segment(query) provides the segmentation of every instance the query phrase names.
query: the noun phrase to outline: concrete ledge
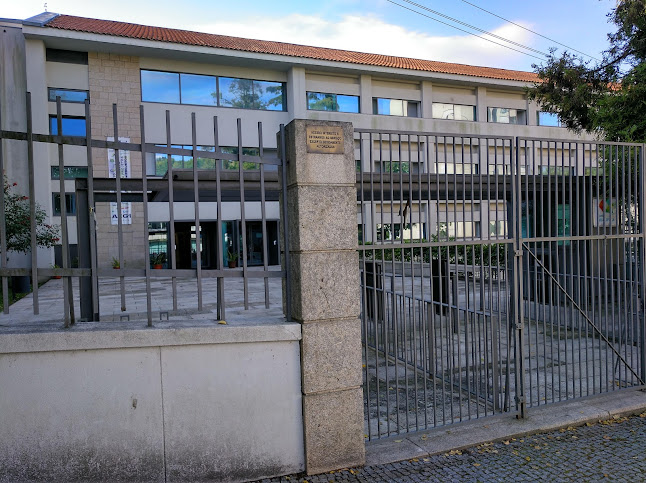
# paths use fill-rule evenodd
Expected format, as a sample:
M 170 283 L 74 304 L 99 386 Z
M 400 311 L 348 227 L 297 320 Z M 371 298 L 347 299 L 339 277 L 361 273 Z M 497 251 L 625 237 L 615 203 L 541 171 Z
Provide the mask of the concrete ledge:
M 157 323 L 151 328 L 142 328 L 140 323 L 135 329 L 132 322 L 116 323 L 80 323 L 66 331 L 59 328 L 42 329 L 34 328 L 30 330 L 24 327 L 20 332 L 0 333 L 0 354 L 81 350 L 137 348 L 194 345 L 289 341 L 299 341 L 301 337 L 301 325 L 296 323 L 236 326 L 220 325 L 215 321 L 202 321 L 199 325 L 194 321 L 183 323 L 173 322 Z
M 570 426 L 578 426 L 586 423 L 609 419 L 613 417 L 640 413 L 646 410 L 646 392 L 639 389 L 626 389 L 606 394 L 547 405 L 529 409 L 527 418 L 523 420 L 516 419 L 514 412 L 452 425 L 412 434 L 393 437 L 380 441 L 368 443 L 366 447 L 366 466 L 381 465 L 414 458 L 424 457 L 457 449 L 462 449 L 485 443 L 550 431 Z

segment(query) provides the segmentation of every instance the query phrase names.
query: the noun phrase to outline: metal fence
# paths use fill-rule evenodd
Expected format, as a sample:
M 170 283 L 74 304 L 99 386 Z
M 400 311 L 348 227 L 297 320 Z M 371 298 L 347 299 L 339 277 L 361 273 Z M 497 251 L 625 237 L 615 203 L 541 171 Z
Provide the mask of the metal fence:
M 27 132 L 0 130 L 0 169 L 4 172 L 7 164 L 17 160 L 3 160 L 3 142 L 26 142 L 29 183 L 28 188 L 31 268 L 7 268 L 7 222 L 4 215 L 7 194 L 0 191 L 0 268 L 4 313 L 9 315 L 9 277 L 31 276 L 33 316 L 40 315 L 41 306 L 39 281 L 46 277 L 62 277 L 62 310 L 59 314 L 65 328 L 79 320 L 145 319 L 150 326 L 154 319 L 213 312 L 213 318 L 223 319 L 229 306 L 276 308 L 282 313 L 282 288 L 269 282 L 284 279 L 289 294 L 289 254 L 282 248 L 288 245 L 286 224 L 278 220 L 286 218 L 285 206 L 279 203 L 279 195 L 286 191 L 286 174 L 276 150 L 268 151 L 263 145 L 262 123 L 255 132 L 244 132 L 238 119 L 236 144 L 226 149 L 221 146 L 218 118 L 213 116 L 210 140 L 198 139 L 195 113 L 191 114 L 191 145 L 179 146 L 171 134 L 171 114 L 166 110 L 164 144 L 147 142 L 143 105 L 139 107 L 141 143 L 122 142 L 116 104 L 112 108 L 113 140 L 92 139 L 92 119 L 89 101 L 85 103 L 85 135 L 71 136 L 64 131 L 60 97 L 56 102 L 55 128 L 47 134 L 33 132 L 31 96 L 27 93 Z M 51 262 L 51 250 L 39 253 L 36 193 L 34 147 L 38 142 L 56 146 L 58 159 L 60 214 L 61 267 L 46 268 Z M 73 260 L 70 248 L 70 223 L 68 219 L 65 176 L 67 146 L 86 147 L 87 177 L 75 179 L 75 187 L 78 260 Z M 150 262 L 149 227 L 151 209 L 161 207 L 167 227 L 166 237 L 167 255 L 163 269 L 154 269 Z M 235 257 L 241 264 L 240 268 L 228 269 L 223 232 L 226 209 L 232 205 L 240 215 L 227 221 L 236 223 Z M 178 267 L 178 224 L 179 220 L 190 223 L 191 253 L 182 255 L 191 265 Z M 132 171 L 142 173 L 139 178 L 124 176 L 120 154 L 125 151 L 140 154 L 141 166 L 131 166 Z M 116 234 L 99 227 L 97 209 L 101 204 L 116 213 Z M 247 225 L 251 224 L 247 211 L 252 208 L 256 212 L 252 219 L 257 226 L 254 240 L 257 256 L 251 268 Z M 168 166 L 162 176 L 149 177 L 146 164 L 151 158 L 165 157 Z M 210 266 L 204 264 L 206 219 L 212 224 Z M 111 269 L 97 255 L 107 243 L 116 252 Z M 114 159 L 113 177 L 97 178 L 94 173 L 98 165 L 105 173 L 110 154 Z M 137 224 L 124 221 L 123 210 L 129 203 L 141 218 Z M 268 227 L 270 222 L 267 213 L 269 208 L 281 214 L 271 220 L 276 244 L 269 245 Z M 53 319 L 56 308 L 48 300 L 47 315 Z M 178 168 L 173 159 L 191 159 Z M 270 250 L 277 252 L 273 264 L 269 264 Z M 285 144 L 282 125 L 278 142 Z M 176 212 L 181 206 L 183 215 L 180 219 Z M 97 162 L 97 152 L 101 152 L 102 160 Z M 206 143 L 209 149 L 199 149 Z
M 644 382 L 644 305 L 643 146 L 581 142 L 367 130 L 356 129 L 354 142 L 360 158 L 357 175 L 360 272 L 361 276 L 366 433 L 370 440 L 510 411 L 524 415 L 528 407 L 640 385 Z

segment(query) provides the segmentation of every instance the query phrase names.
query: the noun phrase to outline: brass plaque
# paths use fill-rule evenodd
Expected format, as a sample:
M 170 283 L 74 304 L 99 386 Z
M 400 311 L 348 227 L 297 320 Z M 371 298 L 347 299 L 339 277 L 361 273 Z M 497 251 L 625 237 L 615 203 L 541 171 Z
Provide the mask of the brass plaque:
M 344 147 L 343 128 L 340 126 L 306 126 L 306 134 L 307 138 L 306 143 L 308 153 L 339 154 L 344 154 Z

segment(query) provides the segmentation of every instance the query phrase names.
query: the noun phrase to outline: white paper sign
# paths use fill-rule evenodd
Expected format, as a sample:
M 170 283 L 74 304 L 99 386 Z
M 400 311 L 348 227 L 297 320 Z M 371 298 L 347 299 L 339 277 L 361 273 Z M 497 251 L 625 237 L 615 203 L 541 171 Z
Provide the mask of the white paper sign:
M 120 166 L 120 172 L 121 178 L 131 178 L 131 174 L 130 151 L 123 150 L 119 150 Z M 115 150 L 109 148 L 108 150 L 109 178 L 116 178 Z M 124 137 L 119 137 L 119 142 L 130 143 L 130 138 Z M 115 137 L 107 137 L 107 141 L 113 141 Z
M 132 206 L 131 202 L 121 202 L 121 217 L 123 225 L 132 225 Z M 110 202 L 111 214 L 111 225 L 118 225 L 118 217 L 117 202 Z
M 611 227 L 617 225 L 618 204 L 616 199 L 593 199 L 592 214 L 593 227 Z

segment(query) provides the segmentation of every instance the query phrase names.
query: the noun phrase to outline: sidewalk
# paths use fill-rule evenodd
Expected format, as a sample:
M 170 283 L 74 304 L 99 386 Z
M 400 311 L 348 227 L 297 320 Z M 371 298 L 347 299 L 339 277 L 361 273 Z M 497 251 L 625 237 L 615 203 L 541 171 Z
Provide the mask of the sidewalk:
M 646 474 L 646 392 L 634 389 L 530 409 L 528 419 L 518 420 L 511 415 L 498 416 L 436 429 L 396 439 L 392 438 L 367 445 L 367 462 L 365 467 L 307 477 L 292 475 L 262 481 L 271 482 L 302 482 L 355 481 L 378 482 L 459 481 L 636 481 L 643 481 Z

